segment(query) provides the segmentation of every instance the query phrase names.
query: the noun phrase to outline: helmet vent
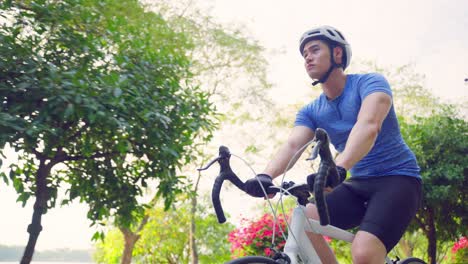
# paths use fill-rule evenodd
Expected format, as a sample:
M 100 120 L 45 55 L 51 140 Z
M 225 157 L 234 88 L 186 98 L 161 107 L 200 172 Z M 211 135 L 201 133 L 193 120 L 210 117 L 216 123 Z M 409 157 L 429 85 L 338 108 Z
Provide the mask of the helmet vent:
M 320 33 L 320 31 L 312 31 L 311 33 L 310 31 L 308 35 L 310 36 Z
M 336 36 L 333 31 L 329 30 L 328 31 L 327 29 L 328 33 L 331 33 L 329 34 L 335 37 Z
M 346 40 L 342 34 L 338 31 L 336 31 L 339 36 L 344 40 Z

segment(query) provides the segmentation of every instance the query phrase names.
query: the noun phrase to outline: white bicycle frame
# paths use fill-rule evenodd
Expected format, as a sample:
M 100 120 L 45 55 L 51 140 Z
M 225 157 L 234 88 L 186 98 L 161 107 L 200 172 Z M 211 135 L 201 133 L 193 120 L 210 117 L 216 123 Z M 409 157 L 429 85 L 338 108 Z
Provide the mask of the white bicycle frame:
M 281 193 L 280 202 L 283 194 L 287 194 L 294 196 L 298 199 L 298 203 L 291 215 L 291 219 L 288 225 L 288 237 L 282 254 L 276 255 L 277 262 L 282 260 L 283 254 L 287 255 L 291 261 L 291 264 L 312 264 L 321 263 L 316 251 L 305 232 L 310 232 L 353 243 L 355 235 L 350 232 L 330 225 L 322 226 L 318 221 L 306 218 L 305 205 L 307 200 L 310 195 L 308 192 L 310 188 L 307 184 L 303 184 L 296 187 L 300 188 L 294 190 L 294 182 L 289 182 L 284 185 L 282 180 L 282 187 L 274 186 L 268 188 L 277 188 L 279 193 Z M 219 162 L 221 170 L 214 183 L 212 193 L 212 199 L 216 214 L 220 223 L 224 223 L 226 219 L 223 212 L 219 198 L 219 195 L 223 181 L 228 180 L 240 189 L 246 192 L 245 185 L 230 168 L 229 161 L 231 154 L 226 146 L 221 146 L 219 150 L 219 156 L 210 162 L 205 167 L 198 169 L 199 171 L 208 169 L 213 163 Z M 252 257 L 240 258 L 231 262 L 234 263 L 256 263 L 251 261 L 268 262 L 270 259 L 258 256 L 250 256 Z M 322 145 L 316 145 L 311 156 L 308 160 L 317 158 L 318 153 L 323 158 L 322 154 L 332 165 L 331 154 L 326 151 L 319 153 L 316 147 Z M 267 193 L 258 176 L 257 180 L 271 208 L 276 222 L 276 212 L 271 203 Z M 317 129 L 316 137 L 320 134 L 321 142 L 328 144 L 329 139 L 325 131 L 321 129 Z M 303 149 L 309 145 L 311 141 L 298 150 L 286 167 L 291 168 L 291 162 L 297 154 L 302 153 Z M 318 181 L 317 185 L 314 189 L 324 188 L 325 181 Z M 417 263 L 425 263 L 421 260 L 416 258 L 408 258 L 407 260 Z M 318 173 L 331 173 L 324 171 L 327 167 L 322 167 L 322 161 Z M 385 263 L 390 264 L 395 263 L 386 256 Z M 257 175 L 253 169 L 252 168 L 253 175 Z M 283 175 L 283 180 L 286 174 L 286 170 Z M 274 237 L 271 242 L 274 246 Z M 325 142 L 323 137 L 326 137 Z
M 315 250 L 305 232 L 311 232 L 327 236 L 336 239 L 346 241 L 350 243 L 354 240 L 354 234 L 350 232 L 330 225 L 324 226 L 320 225 L 319 221 L 311 219 L 310 218 L 307 224 L 305 213 L 305 207 L 299 204 L 293 211 L 291 215 L 291 220 L 288 229 L 288 237 L 283 251 L 291 260 L 291 264 L 299 264 L 301 259 L 304 264 L 312 264 L 321 263 L 321 262 Z M 385 262 L 388 264 L 394 263 L 386 256 Z

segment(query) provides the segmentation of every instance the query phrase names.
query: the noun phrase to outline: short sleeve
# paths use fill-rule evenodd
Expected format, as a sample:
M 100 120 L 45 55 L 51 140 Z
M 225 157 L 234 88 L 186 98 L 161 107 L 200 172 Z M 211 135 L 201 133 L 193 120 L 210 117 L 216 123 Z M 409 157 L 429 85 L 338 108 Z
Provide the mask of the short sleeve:
M 390 86 L 388 82 L 383 75 L 376 73 L 371 73 L 369 74 L 363 75 L 359 81 L 359 92 L 361 99 L 362 100 L 370 94 L 374 93 L 375 92 L 383 92 L 387 94 L 392 97 L 392 92 Z
M 294 126 L 305 126 L 313 130 L 314 132 L 317 127 L 316 123 L 313 117 L 314 110 L 313 112 L 314 107 L 313 103 L 307 105 L 300 109 L 296 115 L 296 120 L 295 118 Z

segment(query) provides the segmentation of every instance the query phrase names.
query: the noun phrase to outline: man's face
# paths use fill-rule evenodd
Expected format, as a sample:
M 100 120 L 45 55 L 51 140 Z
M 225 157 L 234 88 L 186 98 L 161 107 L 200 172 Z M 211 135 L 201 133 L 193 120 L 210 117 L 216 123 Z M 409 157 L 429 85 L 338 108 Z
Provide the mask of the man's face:
M 313 79 L 319 79 L 326 73 L 330 66 L 330 51 L 327 45 L 323 41 L 319 40 L 312 40 L 305 44 L 303 52 L 304 62 L 305 68 L 309 76 Z

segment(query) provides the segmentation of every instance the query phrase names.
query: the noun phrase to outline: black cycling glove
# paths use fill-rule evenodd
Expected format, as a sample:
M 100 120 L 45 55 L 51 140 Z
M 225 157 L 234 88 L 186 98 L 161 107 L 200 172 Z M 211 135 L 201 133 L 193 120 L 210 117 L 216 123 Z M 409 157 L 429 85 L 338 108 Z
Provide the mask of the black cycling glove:
M 338 174 L 338 183 L 336 186 L 332 186 L 332 181 L 331 177 L 327 177 L 326 187 L 331 187 L 333 188 L 340 184 L 346 179 L 347 175 L 347 171 L 343 167 L 337 166 L 336 167 Z M 313 191 L 315 180 L 316 175 L 317 177 L 317 173 L 314 173 L 307 176 L 307 182 L 311 191 Z
M 266 174 L 258 174 L 257 176 L 253 178 L 246 181 L 244 185 L 244 191 L 250 195 L 254 197 L 264 197 L 265 195 L 259 183 L 259 181 L 267 193 L 271 193 L 271 190 L 269 190 L 269 187 L 274 185 L 272 181 L 272 177 Z

